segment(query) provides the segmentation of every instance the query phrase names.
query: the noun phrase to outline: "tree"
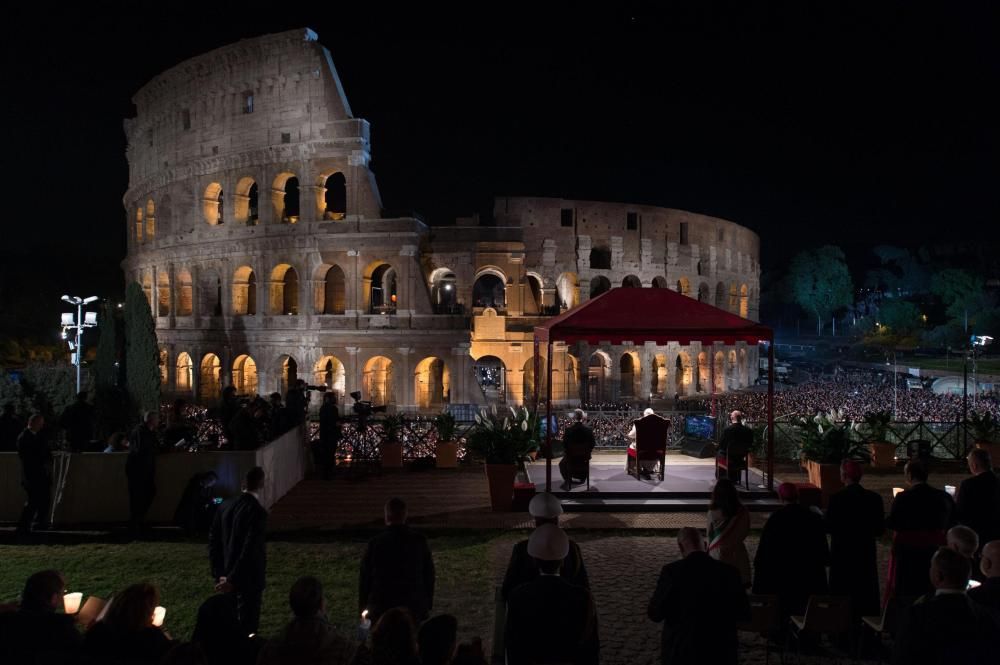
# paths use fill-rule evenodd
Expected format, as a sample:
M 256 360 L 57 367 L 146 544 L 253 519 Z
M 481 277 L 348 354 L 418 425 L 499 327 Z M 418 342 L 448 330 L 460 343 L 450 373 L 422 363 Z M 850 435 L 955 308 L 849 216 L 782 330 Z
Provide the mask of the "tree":
M 951 268 L 942 270 L 935 274 L 932 280 L 932 292 L 941 298 L 946 307 L 947 315 L 964 326 L 966 316 L 969 316 L 970 324 L 974 322 L 977 314 L 990 310 L 995 307 L 995 302 L 985 291 L 982 280 L 966 270 Z
M 98 391 L 112 387 L 117 384 L 118 347 L 117 332 L 116 328 L 117 324 L 113 308 L 106 301 L 102 306 L 98 320 L 97 332 L 99 337 L 94 365 L 94 372 L 95 386 Z
M 126 389 L 133 408 L 141 412 L 159 409 L 160 387 L 159 352 L 150 306 L 141 286 L 133 281 L 127 287 L 125 305 L 126 373 Z
M 893 334 L 900 335 L 907 335 L 919 329 L 922 322 L 921 313 L 918 307 L 911 302 L 898 299 L 885 299 L 880 308 L 879 317 L 882 324 L 888 327 Z
M 853 287 L 843 251 L 838 247 L 827 245 L 817 249 L 800 252 L 793 260 L 789 271 L 792 293 L 797 304 L 809 313 L 815 315 L 817 323 L 817 334 L 822 334 L 824 322 L 838 309 L 849 306 L 853 300 Z

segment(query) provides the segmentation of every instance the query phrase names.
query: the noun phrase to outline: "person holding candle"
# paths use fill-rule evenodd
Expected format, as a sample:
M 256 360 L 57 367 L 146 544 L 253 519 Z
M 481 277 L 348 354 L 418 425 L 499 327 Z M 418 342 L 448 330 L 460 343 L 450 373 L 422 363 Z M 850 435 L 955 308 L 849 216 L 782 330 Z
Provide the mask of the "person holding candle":
M 154 626 L 154 615 L 161 599 L 157 586 L 147 583 L 140 583 L 131 586 L 113 597 L 103 619 L 97 621 L 87 633 L 84 642 L 84 655 L 96 662 L 126 662 L 137 665 L 146 664 L 155 665 L 172 648 L 173 642 L 160 626 Z
M 31 575 L 26 582 L 21 597 L 20 605 L 16 611 L 0 613 L 0 663 L 61 662 L 67 661 L 78 652 L 83 643 L 83 638 L 74 625 L 75 617 L 71 614 L 58 613 L 64 606 L 65 582 L 62 574 L 54 570 L 46 570 Z

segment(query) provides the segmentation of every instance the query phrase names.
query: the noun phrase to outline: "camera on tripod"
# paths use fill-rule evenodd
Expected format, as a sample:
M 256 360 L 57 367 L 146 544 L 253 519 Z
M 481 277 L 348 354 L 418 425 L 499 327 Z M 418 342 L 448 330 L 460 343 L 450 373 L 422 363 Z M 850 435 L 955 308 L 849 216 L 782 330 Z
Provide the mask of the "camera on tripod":
M 373 406 L 371 401 L 362 400 L 360 391 L 355 391 L 349 394 L 354 401 L 352 409 L 355 414 L 361 419 L 365 419 L 369 417 L 374 413 L 381 412 L 385 412 L 387 409 L 386 405 L 377 406 Z

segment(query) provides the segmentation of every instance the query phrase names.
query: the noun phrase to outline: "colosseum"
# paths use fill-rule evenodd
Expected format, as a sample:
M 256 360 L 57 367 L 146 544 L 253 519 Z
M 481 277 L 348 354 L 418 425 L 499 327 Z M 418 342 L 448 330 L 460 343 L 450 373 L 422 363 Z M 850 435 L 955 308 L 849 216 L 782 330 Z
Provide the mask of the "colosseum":
M 156 321 L 165 393 L 211 402 L 231 383 L 243 395 L 281 391 L 296 377 L 331 388 L 340 398 L 356 389 L 373 402 L 401 411 L 437 411 L 445 404 L 520 403 L 533 391 L 532 326 L 612 287 L 669 288 L 750 319 L 758 318 L 759 240 L 754 232 L 726 220 L 654 206 L 542 198 L 497 198 L 491 216 L 456 220 L 455 226 L 428 226 L 416 217 L 385 218 L 371 160 L 371 125 L 353 115 L 330 54 L 311 30 L 302 29 L 241 41 L 179 64 L 150 81 L 135 94 L 136 117 L 125 121 L 130 184 L 123 199 L 127 213 L 128 255 L 122 265 L 127 278 L 143 285 Z M 748 385 L 757 377 L 757 347 L 667 345 L 556 348 L 553 358 L 553 398 L 561 403 L 637 401 L 730 390 Z

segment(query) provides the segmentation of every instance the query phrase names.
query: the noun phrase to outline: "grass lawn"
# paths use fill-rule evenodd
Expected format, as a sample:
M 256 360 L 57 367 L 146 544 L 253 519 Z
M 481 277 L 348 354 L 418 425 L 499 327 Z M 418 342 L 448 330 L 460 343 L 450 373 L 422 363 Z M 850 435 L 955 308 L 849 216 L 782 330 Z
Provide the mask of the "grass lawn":
M 906 366 L 934 370 L 948 370 L 961 372 L 962 368 L 962 360 L 960 356 L 953 356 L 950 360 L 945 358 L 910 358 L 905 361 Z M 978 373 L 983 374 L 1000 374 L 1000 359 L 979 359 L 976 363 Z M 972 366 L 970 361 L 969 367 L 970 377 L 972 372 Z
M 213 592 L 207 560 L 207 546 L 201 543 L 175 542 L 141 542 L 133 543 L 96 543 L 53 545 L 0 545 L 0 603 L 16 600 L 28 575 L 39 570 L 53 568 L 65 573 L 68 590 L 106 597 L 132 583 L 147 580 L 159 585 L 167 613 L 165 626 L 174 638 L 188 639 L 193 631 L 198 605 Z M 286 596 L 294 580 L 306 574 L 316 575 L 324 585 L 330 619 L 352 638 L 357 624 L 357 600 L 358 566 L 367 538 L 340 536 L 321 542 L 272 541 L 268 543 L 268 570 L 260 633 L 272 637 L 290 617 Z M 493 571 L 490 559 L 491 543 L 498 534 L 471 533 L 431 536 L 430 542 L 438 572 L 434 611 L 456 614 L 464 640 L 478 634 L 485 638 L 492 634 Z

